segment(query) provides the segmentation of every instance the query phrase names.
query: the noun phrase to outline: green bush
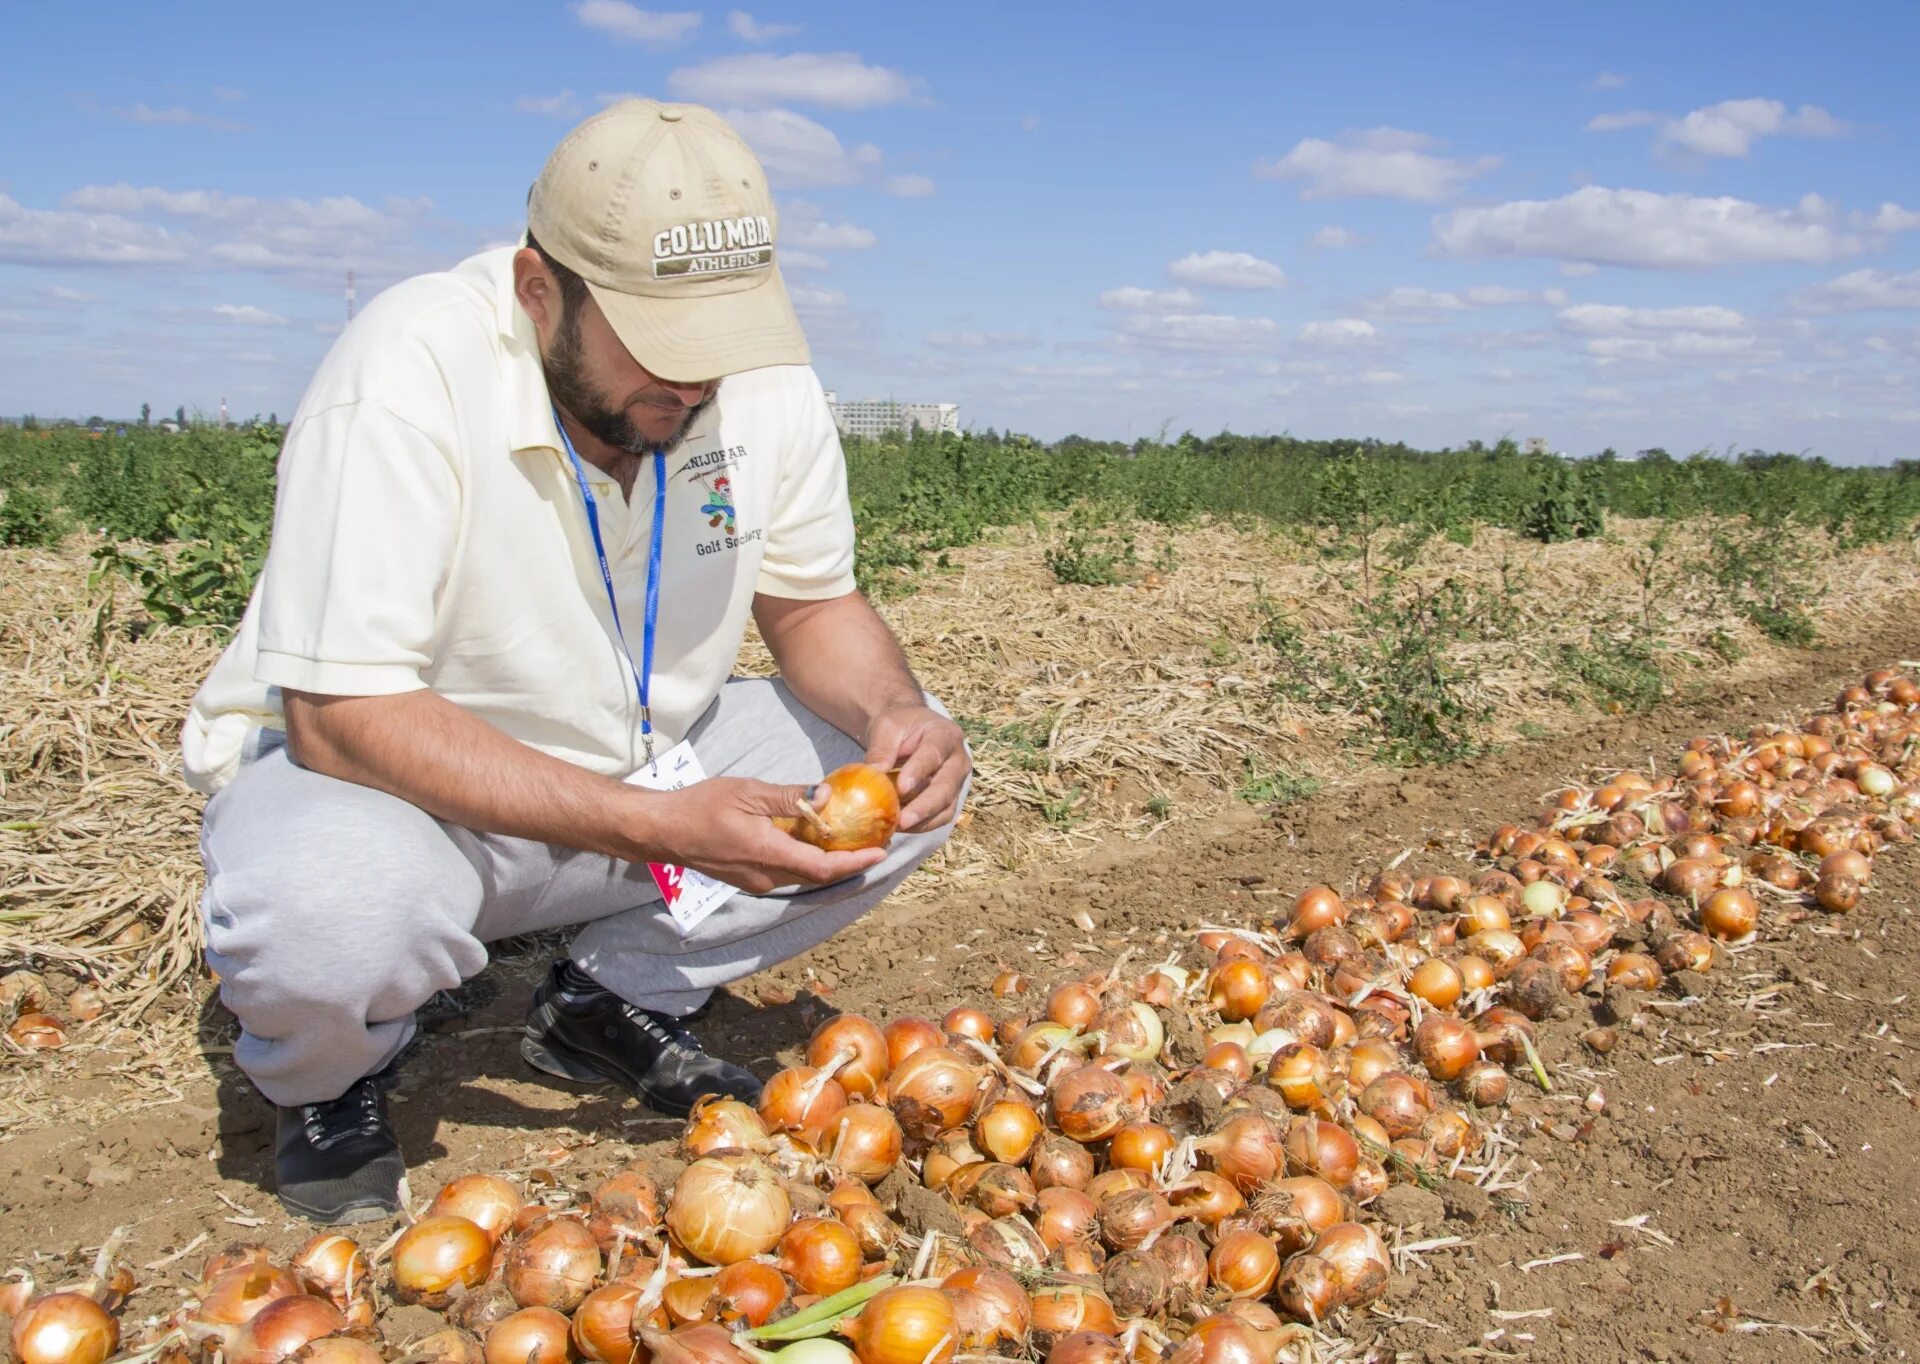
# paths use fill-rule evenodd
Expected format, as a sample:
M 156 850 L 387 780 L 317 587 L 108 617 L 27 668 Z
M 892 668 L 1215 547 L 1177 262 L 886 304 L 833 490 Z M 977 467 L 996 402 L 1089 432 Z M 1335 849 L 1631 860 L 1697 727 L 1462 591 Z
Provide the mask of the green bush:
M 51 547 L 62 539 L 68 528 L 68 520 L 53 494 L 41 488 L 30 486 L 16 486 L 7 491 L 0 505 L 0 545 L 19 547 Z

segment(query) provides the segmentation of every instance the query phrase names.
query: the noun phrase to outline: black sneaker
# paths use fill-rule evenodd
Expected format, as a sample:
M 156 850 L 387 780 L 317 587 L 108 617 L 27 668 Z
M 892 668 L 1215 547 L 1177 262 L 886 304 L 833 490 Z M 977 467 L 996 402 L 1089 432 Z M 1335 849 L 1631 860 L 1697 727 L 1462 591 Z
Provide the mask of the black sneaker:
M 278 1198 L 289 1211 L 316 1224 L 335 1225 L 378 1220 L 394 1215 L 400 1208 L 399 1186 L 406 1170 L 395 1134 L 387 1118 L 383 1082 L 390 1078 L 390 1070 L 357 1080 L 342 1096 L 326 1103 L 277 1108 L 275 1170 Z
M 699 1098 L 713 1093 L 757 1105 L 762 1085 L 749 1071 L 709 1055 L 679 1020 L 632 1005 L 592 981 L 569 962 L 557 960 L 535 992 L 521 1045 L 522 1056 L 534 1067 L 549 1074 L 588 1084 L 617 1082 L 658 1113 L 684 1118 Z

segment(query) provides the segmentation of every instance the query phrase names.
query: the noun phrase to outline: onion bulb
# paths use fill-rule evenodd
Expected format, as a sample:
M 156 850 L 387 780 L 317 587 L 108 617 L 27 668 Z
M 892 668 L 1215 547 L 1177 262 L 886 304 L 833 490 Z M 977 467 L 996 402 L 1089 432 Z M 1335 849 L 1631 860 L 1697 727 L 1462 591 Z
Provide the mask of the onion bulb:
M 973 1132 L 974 1145 L 993 1160 L 1011 1164 L 1024 1163 L 1044 1129 L 1044 1123 L 1031 1105 L 1019 1099 L 1002 1098 L 987 1105 L 975 1120 Z
M 1757 929 L 1759 911 L 1757 902 L 1752 894 L 1744 889 L 1720 888 L 1707 895 L 1700 907 L 1701 928 L 1708 936 L 1724 941 L 1733 941 L 1747 937 Z
M 1284 1149 L 1290 1173 L 1316 1176 L 1339 1189 L 1351 1181 L 1358 1164 L 1359 1154 L 1354 1138 L 1346 1131 L 1332 1122 L 1304 1116 L 1295 1119 L 1289 1126 L 1284 1141 Z
M 95 1301 L 79 1293 L 59 1292 L 45 1295 L 27 1306 L 13 1319 L 10 1344 L 18 1364 L 101 1364 L 116 1352 L 120 1336 L 119 1322 Z
M 444 1215 L 461 1216 L 481 1227 L 496 1244 L 504 1233 L 511 1228 L 524 1202 L 518 1191 L 503 1179 L 488 1174 L 467 1174 L 454 1179 L 442 1188 L 427 1209 L 427 1216 Z
M 291 1263 L 293 1271 L 300 1279 L 307 1292 L 327 1299 L 342 1310 L 356 1294 L 365 1292 L 370 1281 L 371 1268 L 367 1257 L 357 1243 L 342 1234 L 322 1232 L 312 1237 L 297 1251 Z
M 889 1070 L 897 1069 L 914 1052 L 927 1048 L 944 1046 L 945 1039 L 939 1028 L 927 1019 L 909 1015 L 892 1020 L 882 1030 L 887 1043 Z
M 1251 1230 L 1237 1229 L 1226 1232 L 1218 1238 L 1209 1257 L 1208 1265 L 1211 1284 L 1231 1297 L 1261 1297 L 1273 1286 L 1280 1269 L 1279 1251 L 1271 1240 Z
M 484 1341 L 485 1364 L 566 1364 L 569 1359 L 570 1323 L 559 1311 L 543 1306 L 526 1307 L 497 1323 L 488 1332 Z
M 822 779 L 829 793 L 818 806 L 804 804 L 802 817 L 777 817 L 775 824 L 794 837 L 828 852 L 853 851 L 886 846 L 897 828 L 901 810 L 898 792 L 886 771 L 865 763 L 852 763 L 835 770 Z
M 837 1169 L 867 1184 L 877 1183 L 897 1165 L 902 1153 L 904 1138 L 900 1125 L 890 1109 L 871 1103 L 853 1103 L 835 1113 L 828 1123 L 822 1138 L 822 1145 L 827 1161 Z
M 778 1242 L 790 1219 L 791 1201 L 772 1167 L 752 1156 L 705 1157 L 688 1166 L 675 1182 L 665 1222 L 685 1249 L 709 1265 L 727 1265 L 768 1251 Z
M 894 1068 L 887 1080 L 889 1103 L 905 1134 L 922 1140 L 963 1123 L 969 1115 L 980 1078 L 977 1069 L 958 1053 L 944 1045 L 919 1049 Z
M 778 1267 L 805 1293 L 826 1298 L 858 1283 L 863 1259 L 860 1247 L 853 1233 L 839 1222 L 821 1218 L 803 1218 L 788 1228 L 778 1244 Z
M 658 1185 L 642 1167 L 631 1165 L 604 1179 L 592 1192 L 587 1228 L 604 1254 L 612 1255 L 621 1242 L 636 1244 L 649 1236 L 658 1226 L 662 1215 Z
M 598 1245 L 582 1221 L 570 1216 L 549 1216 L 510 1244 L 504 1263 L 502 1281 L 522 1308 L 539 1306 L 570 1313 L 594 1286 L 602 1267 Z
M 1100 1067 L 1088 1065 L 1073 1070 L 1054 1083 L 1049 1097 L 1054 1123 L 1065 1136 L 1082 1143 L 1096 1141 L 1113 1133 L 1126 1120 L 1124 1087 L 1118 1077 Z
M 597 1364 L 628 1364 L 635 1354 L 634 1313 L 643 1289 L 640 1285 L 631 1283 L 612 1283 L 594 1290 L 583 1300 L 572 1319 L 571 1336 L 574 1345 L 581 1355 Z
M 1174 1147 L 1173 1133 L 1161 1124 L 1149 1122 L 1127 1123 L 1114 1133 L 1109 1143 L 1108 1160 L 1112 1166 L 1152 1172 Z
M 788 1303 L 789 1295 L 787 1283 L 779 1269 L 750 1259 L 727 1266 L 714 1279 L 712 1303 L 715 1318 L 723 1324 L 738 1327 L 756 1327 L 766 1323 Z
M 1173 1221 L 1174 1214 L 1165 1197 L 1152 1189 L 1139 1189 L 1117 1194 L 1099 1205 L 1099 1222 L 1103 1238 L 1112 1249 L 1119 1251 L 1135 1249 L 1148 1241 Z
M 1036 1143 L 1028 1161 L 1028 1168 L 1038 1190 L 1058 1187 L 1078 1190 L 1085 1189 L 1094 1177 L 1095 1167 L 1092 1155 L 1083 1145 L 1056 1134 L 1044 1133 Z
M 1454 1016 L 1437 1012 L 1429 1012 L 1416 1030 L 1414 1040 L 1415 1051 L 1422 1064 L 1436 1080 L 1446 1081 L 1456 1078 L 1480 1057 L 1481 1045 L 1472 1027 Z
M 267 1305 L 241 1328 L 226 1355 L 231 1364 L 276 1364 L 315 1340 L 346 1329 L 347 1321 L 340 1311 L 324 1298 L 301 1294 L 279 1299 Z
M 850 1097 L 861 1098 L 871 1095 L 886 1076 L 892 1065 L 886 1037 L 880 1027 L 859 1014 L 840 1014 L 823 1021 L 814 1031 L 809 1040 L 806 1057 L 807 1065 L 832 1075 Z
M 1254 1017 L 1265 1004 L 1273 989 L 1265 966 L 1261 962 L 1245 958 L 1237 958 L 1223 963 L 1212 972 L 1207 985 L 1208 1001 L 1227 1022 L 1238 1022 Z
M 1080 1283 L 1065 1282 L 1039 1284 L 1029 1293 L 1033 1332 L 1047 1340 L 1082 1330 L 1094 1330 L 1110 1334 L 1117 1332 L 1119 1325 L 1112 1303 L 1100 1290 Z
M 1031 1319 L 1031 1305 L 1026 1292 L 1011 1274 L 990 1265 L 972 1265 L 949 1274 L 940 1284 L 953 1306 L 960 1335 L 959 1346 L 968 1351 L 992 1350 L 1001 1345 L 1016 1347 L 1024 1345 Z
M 195 1315 L 198 1320 L 217 1326 L 237 1326 L 245 1323 L 272 1301 L 299 1294 L 302 1288 L 294 1276 L 272 1264 L 262 1253 L 258 1258 L 246 1259 L 219 1273 L 205 1289 Z M 491 1244 L 482 1244 L 479 1268 L 470 1283 L 484 1276 Z M 396 1247 L 396 1277 L 400 1266 Z
M 770 1145 L 770 1134 L 765 1124 L 753 1107 L 737 1100 L 706 1097 L 696 1102 L 682 1137 L 682 1147 L 686 1155 L 694 1159 L 727 1151 L 765 1151 Z
M 1288 1262 L 1279 1280 L 1275 1295 L 1282 1309 L 1299 1321 L 1318 1322 L 1340 1308 L 1366 1305 L 1385 1291 L 1392 1269 L 1384 1244 L 1370 1226 L 1346 1221 L 1329 1228 L 1317 1238 L 1307 1252 Z
M 837 1080 L 811 1065 L 781 1069 L 765 1083 L 757 1112 L 770 1131 L 794 1133 L 811 1145 L 816 1144 L 831 1118 L 847 1106 L 847 1093 Z
M 887 1288 L 875 1295 L 842 1331 L 852 1342 L 861 1364 L 949 1364 L 959 1346 L 959 1326 L 951 1299 L 938 1288 L 910 1285 Z

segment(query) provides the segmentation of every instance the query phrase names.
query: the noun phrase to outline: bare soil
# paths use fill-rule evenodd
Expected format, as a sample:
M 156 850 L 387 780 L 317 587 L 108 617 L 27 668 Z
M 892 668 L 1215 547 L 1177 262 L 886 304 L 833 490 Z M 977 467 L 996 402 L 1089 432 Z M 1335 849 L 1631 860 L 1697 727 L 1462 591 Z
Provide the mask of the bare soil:
M 1626 1001 L 1619 1046 L 1602 1059 L 1578 1045 L 1598 997 L 1544 1030 L 1556 1093 L 1521 1092 L 1500 1129 L 1525 1183 L 1496 1201 L 1476 1191 L 1394 1198 L 1399 1244 L 1444 1243 L 1400 1257 L 1403 1270 L 1380 1307 L 1342 1323 L 1360 1356 L 1379 1359 L 1674 1360 L 1796 1361 L 1832 1357 L 1904 1358 L 1920 1349 L 1920 1164 L 1914 1153 L 1920 1074 L 1912 977 L 1920 956 L 1920 854 L 1900 847 L 1881 856 L 1861 911 L 1842 921 L 1770 913 L 1761 941 L 1710 975 L 1700 998 L 1664 994 Z M 1236 804 L 1143 842 L 1117 839 L 1017 881 L 951 881 L 935 897 L 882 906 L 858 931 L 734 988 L 702 1027 L 708 1045 L 766 1072 L 789 1060 L 817 1021 L 838 1008 L 884 1017 L 988 999 L 987 982 L 1005 964 L 1047 981 L 1100 967 L 1130 948 L 1136 962 L 1163 955 L 1202 923 L 1257 924 L 1314 880 L 1349 888 L 1409 848 L 1412 868 L 1459 870 L 1478 835 L 1537 811 L 1543 791 L 1601 768 L 1664 766 L 1691 736 L 1804 714 L 1866 669 L 1920 653 L 1920 625 L 1907 621 L 1804 656 L 1791 670 L 1728 688 L 1698 687 L 1653 715 L 1612 718 L 1446 768 L 1360 773 L 1276 813 Z M 128 1320 L 172 1311 L 207 1250 L 244 1235 L 290 1250 L 309 1233 L 283 1216 L 270 1193 L 271 1113 L 227 1061 L 228 1021 L 212 1005 L 200 1021 L 206 1073 L 180 1086 L 177 1100 L 95 1124 L 27 1130 L 0 1145 L 0 1265 L 79 1255 L 125 1224 L 131 1262 L 151 1265 L 208 1235 L 195 1252 L 148 1272 Z M 457 1172 L 507 1170 L 582 1188 L 636 1153 L 662 1155 L 678 1128 L 612 1092 L 571 1088 L 531 1074 L 516 1053 L 525 996 L 547 953 L 524 943 L 467 988 L 470 1014 L 435 1025 L 406 1064 L 395 1108 L 417 1203 Z M 101 1049 L 58 1081 L 113 1096 L 140 1060 Z M 384 1324 L 398 1345 L 428 1324 L 415 1309 L 396 1309 Z M 391 1231 L 378 1223 L 355 1232 L 370 1247 Z

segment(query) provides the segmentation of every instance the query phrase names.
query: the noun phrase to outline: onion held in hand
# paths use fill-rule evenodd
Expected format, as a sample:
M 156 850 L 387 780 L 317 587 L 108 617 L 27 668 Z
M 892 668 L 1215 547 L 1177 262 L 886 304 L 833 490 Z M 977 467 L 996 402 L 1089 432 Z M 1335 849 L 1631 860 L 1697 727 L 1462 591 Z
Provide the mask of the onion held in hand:
M 862 762 L 839 767 L 822 780 L 830 794 L 817 806 L 803 803 L 802 817 L 777 817 L 774 823 L 794 837 L 828 852 L 853 851 L 886 846 L 898 825 L 901 807 L 897 790 L 887 772 Z

